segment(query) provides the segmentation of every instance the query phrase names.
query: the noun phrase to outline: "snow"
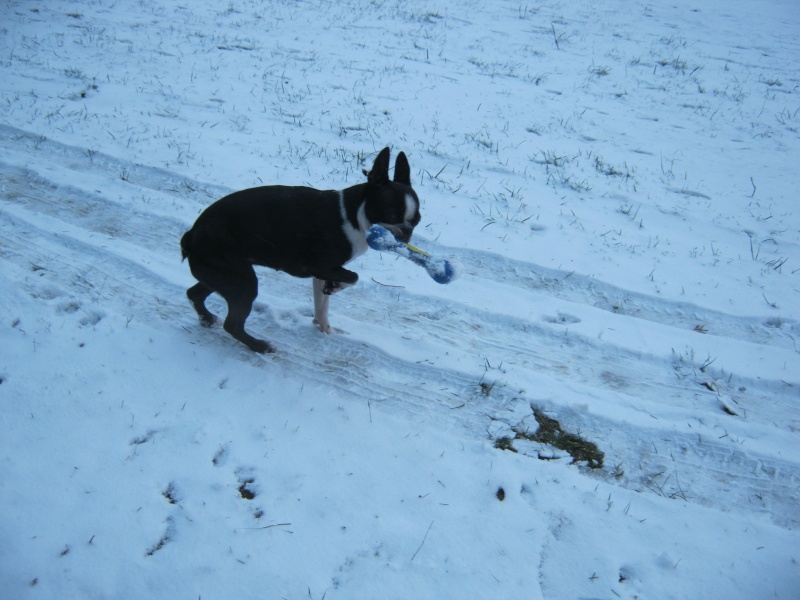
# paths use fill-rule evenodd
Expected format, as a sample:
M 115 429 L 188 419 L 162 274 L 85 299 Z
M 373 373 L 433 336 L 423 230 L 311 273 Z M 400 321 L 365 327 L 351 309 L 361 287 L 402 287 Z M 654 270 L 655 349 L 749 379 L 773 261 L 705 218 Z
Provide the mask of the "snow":
M 797 598 L 800 594 L 800 412 L 798 335 L 800 139 L 800 9 L 794 0 L 544 3 L 393 1 L 216 2 L 8 0 L 0 6 L 0 583 L 3 598 Z M 310 282 L 261 269 L 259 299 L 247 326 L 276 345 L 275 355 L 256 356 L 221 330 L 201 328 L 183 293 L 194 281 L 180 257 L 179 238 L 207 204 L 231 191 L 267 183 L 338 189 L 360 182 L 376 153 L 387 145 L 408 155 L 423 217 L 411 243 L 434 255 L 463 263 L 463 277 L 442 287 L 404 258 L 371 250 L 351 263 L 361 281 L 331 300 L 332 336 L 313 328 Z M 545 441 L 535 413 L 557 420 L 565 436 L 578 436 L 604 455 L 601 469 Z

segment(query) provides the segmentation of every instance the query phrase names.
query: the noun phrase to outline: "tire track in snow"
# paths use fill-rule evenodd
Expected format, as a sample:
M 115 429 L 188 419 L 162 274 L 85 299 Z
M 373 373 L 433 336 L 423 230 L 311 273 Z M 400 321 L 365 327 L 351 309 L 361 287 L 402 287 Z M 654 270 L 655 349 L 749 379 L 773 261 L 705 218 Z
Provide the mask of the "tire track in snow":
M 164 219 L 145 211 L 135 211 L 119 204 L 111 203 L 97 193 L 55 184 L 27 169 L 7 168 L 12 174 L 6 184 L 7 198 L 24 198 L 34 193 L 31 184 L 38 183 L 48 189 L 37 194 L 37 206 L 49 208 L 48 212 L 57 215 L 65 210 L 74 213 L 83 220 L 86 228 L 102 234 L 124 237 L 130 235 L 123 224 L 136 216 L 150 221 L 148 225 L 140 224 L 134 231 L 139 242 L 146 241 L 149 248 L 156 251 L 173 244 L 186 227 L 179 218 Z M 86 168 L 107 176 L 109 168 L 113 172 L 126 169 L 124 162 L 108 157 L 100 161 L 87 152 L 45 140 L 40 140 L 16 130 L 10 135 L 6 127 L 6 141 L 23 141 L 26 148 L 45 154 L 48 159 L 54 156 L 70 164 L 69 168 Z M 508 281 L 523 288 L 530 279 L 520 275 L 520 270 L 533 270 L 534 266 L 526 263 L 513 263 L 487 253 L 474 253 L 474 264 L 481 266 L 484 275 L 489 274 L 496 280 Z M 641 355 L 627 357 L 638 364 L 631 372 L 621 375 L 602 371 L 600 384 L 615 383 L 638 379 L 669 388 L 672 383 L 657 375 L 663 371 L 662 364 L 648 370 Z M 140 178 L 149 189 L 156 190 L 166 185 L 169 193 L 182 197 L 180 193 L 203 186 L 195 182 L 185 184 L 177 192 L 174 183 L 181 178 L 162 170 L 139 167 Z M 490 347 L 492 340 L 486 338 L 485 332 L 496 330 L 498 322 L 496 314 L 487 319 L 481 312 L 473 312 L 469 319 L 474 332 L 476 322 L 483 322 L 484 327 L 480 328 L 482 343 Z M 561 278 L 552 273 L 542 285 L 550 292 L 560 289 L 575 292 L 576 285 L 564 286 Z M 495 347 L 508 347 L 508 340 L 516 338 L 517 320 L 502 330 Z M 552 343 L 548 343 L 548 350 L 531 361 L 532 366 L 545 367 L 552 364 Z M 106 177 L 112 189 L 118 189 L 123 196 L 128 192 L 131 184 Z M 515 354 L 524 357 L 531 345 L 524 341 L 519 347 L 511 347 Z M 545 331 L 541 328 L 529 323 L 524 327 L 541 337 Z M 562 363 L 574 363 L 575 351 L 569 351 Z M 197 199 L 204 207 L 208 193 L 203 192 Z M 429 315 L 437 312 L 435 305 L 422 313 Z M 169 229 L 172 234 L 163 239 L 163 229 Z M 419 321 L 419 314 L 409 315 L 411 321 Z M 603 362 L 607 362 L 607 356 L 592 356 Z M 450 334 L 463 328 L 448 327 Z M 150 238 L 154 232 L 162 233 L 161 237 Z M 549 339 L 560 346 L 561 339 Z M 591 347 L 597 349 L 603 347 L 590 343 Z M 533 282 L 534 289 L 543 287 Z M 588 360 L 589 365 L 600 361 Z M 217 189 L 220 195 L 227 190 Z M 280 290 L 283 294 L 291 288 Z M 566 295 L 557 292 L 556 297 Z M 173 211 L 174 216 L 182 211 Z
M 635 292 L 581 275 L 549 268 L 531 263 L 518 261 L 483 251 L 452 248 L 425 241 L 424 245 L 437 254 L 456 257 L 466 265 L 468 274 L 494 282 L 513 283 L 520 288 L 571 302 L 588 305 L 610 313 L 653 322 L 692 332 L 696 326 L 701 325 L 718 336 L 746 342 L 792 349 L 797 349 L 793 336 L 800 336 L 800 322 L 789 318 L 750 317 L 736 316 L 686 303 L 671 301 Z
M 513 427 L 532 424 L 530 402 L 502 389 L 488 397 L 481 393 L 473 374 L 397 359 L 376 346 L 350 339 L 347 335 L 321 336 L 311 326 L 282 327 L 261 305 L 254 315 L 254 329 L 268 329 L 281 350 L 274 357 L 262 358 L 241 347 L 219 328 L 210 331 L 199 327 L 187 304 L 165 299 L 182 297 L 182 288 L 99 245 L 77 240 L 80 230 L 66 231 L 63 224 L 53 220 L 52 226 L 63 228 L 61 234 L 0 212 L 0 227 L 5 233 L 4 257 L 24 270 L 37 255 L 49 257 L 45 281 L 37 281 L 27 290 L 35 297 L 63 304 L 66 299 L 92 298 L 92 305 L 108 316 L 137 314 L 137 320 L 155 317 L 170 324 L 178 335 L 184 330 L 200 344 L 218 347 L 220 351 L 239 353 L 242 360 L 254 362 L 279 376 L 300 378 L 339 389 L 343 395 L 367 407 L 381 405 L 419 421 L 436 421 L 442 428 L 479 438 L 503 434 L 497 423 Z M 720 486 L 730 501 L 749 502 L 754 512 L 769 513 L 780 526 L 795 526 L 800 520 L 796 507 L 800 478 L 800 467 L 773 457 L 749 456 L 730 444 L 708 439 L 699 444 L 693 436 L 642 427 L 630 427 L 592 414 L 592 428 L 606 430 L 606 440 L 598 442 L 607 453 L 606 473 L 597 475 L 624 487 L 717 507 Z M 614 478 L 611 461 L 620 461 L 625 475 Z M 536 457 L 541 446 L 519 447 L 520 452 Z M 624 448 L 620 453 L 609 451 L 611 445 Z M 314 354 L 307 352 L 313 344 Z
M 6 165 L 5 196 L 18 201 L 35 195 L 39 209 L 56 216 L 66 210 L 65 218 L 79 218 L 86 229 L 119 239 L 134 237 L 153 251 L 172 246 L 178 254 L 177 241 L 192 219 L 185 219 L 183 206 L 163 207 L 170 202 L 197 202 L 197 213 L 213 199 L 231 191 L 187 180 L 169 171 L 130 164 L 118 159 L 58 143 L 6 126 L 0 126 L 0 146 L 10 154 L 28 153 L 27 164 L 45 161 L 80 175 L 82 187 L 88 174 L 95 174 L 103 193 L 58 184 L 26 167 Z M 637 294 L 580 276 L 567 274 L 533 264 L 510 260 L 488 252 L 445 250 L 458 255 L 470 266 L 471 275 L 524 290 L 626 316 L 631 316 L 689 331 L 699 322 L 705 323 L 716 333 L 727 331 L 731 339 L 777 347 L 794 347 L 792 335 L 756 318 L 740 318 Z M 541 352 L 516 333 L 519 322 L 473 310 L 466 325 L 481 323 L 481 343 L 486 347 L 513 350 L 523 363 L 542 368 L 553 365 L 553 347 L 562 346 L 561 336 L 549 337 Z M 596 384 L 623 387 L 631 380 L 670 390 L 674 381 L 665 372 L 663 363 L 616 347 L 613 357 L 626 356 L 625 363 L 633 366 L 620 373 L 604 370 L 598 374 L 584 368 Z M 607 345 L 584 339 L 583 344 L 592 350 L 586 360 L 578 363 L 592 365 L 609 363 Z M 156 200 L 135 209 L 129 199 L 139 193 L 142 186 L 156 194 Z M 758 388 L 769 387 L 765 392 L 775 395 L 776 389 L 758 378 L 747 378 L 739 387 Z M 575 362 L 576 350 L 568 350 L 560 359 L 559 369 Z M 544 328 L 528 321 L 523 328 L 541 338 L 547 333 Z M 149 223 L 128 231 L 129 220 L 136 218 Z M 136 179 L 121 180 L 113 175 L 120 172 L 136 173 Z M 499 322 L 507 325 L 494 340 L 486 336 L 497 329 Z M 107 198 L 112 193 L 118 194 L 125 203 L 115 203 Z M 438 309 L 434 305 L 421 313 L 427 315 L 436 314 Z M 795 330 L 795 322 L 783 321 L 784 329 Z M 409 315 L 413 323 L 419 320 L 419 314 Z M 765 413 L 763 418 L 774 421 L 772 413 Z M 450 335 L 460 330 L 447 326 Z M 288 293 L 292 288 L 279 289 L 281 294 Z M 508 341 L 521 339 L 515 346 Z M 559 316 L 550 319 L 557 324 Z M 761 412 L 764 402 L 758 402 Z
M 94 297 L 98 304 L 123 315 L 138 311 L 173 323 L 174 330 L 187 329 L 205 344 L 226 343 L 246 358 L 295 376 L 338 387 L 342 393 L 364 403 L 384 403 L 417 419 L 435 419 L 445 427 L 464 429 L 471 435 L 485 437 L 493 422 L 515 427 L 531 417 L 530 402 L 501 387 L 490 396 L 481 393 L 474 364 L 450 369 L 395 356 L 380 347 L 379 327 L 373 326 L 375 344 L 346 336 L 320 337 L 297 310 L 266 309 L 259 303 L 250 325 L 256 331 L 266 330 L 282 351 L 270 360 L 254 357 L 219 330 L 216 335 L 200 329 L 183 296 L 184 288 L 172 282 L 181 268 L 176 242 L 185 225 L 178 216 L 171 219 L 141 210 L 134 211 L 95 192 L 59 185 L 35 170 L 2 165 L 2 195 L 8 205 L 1 218 L 6 236 L 2 255 L 22 268 L 44 256 L 54 268 L 48 268 L 47 278 L 73 296 Z M 487 349 L 514 355 L 516 368 L 550 373 L 576 388 L 619 387 L 619 380 L 592 371 L 611 358 L 601 346 L 575 336 L 569 343 L 538 320 L 524 322 L 462 305 L 452 309 L 431 297 L 417 296 L 412 303 L 397 304 L 390 293 L 376 287 L 369 303 L 363 304 L 355 297 L 344 297 L 342 304 L 358 323 L 380 323 L 395 335 L 404 335 L 404 323 L 425 321 L 425 342 L 445 353 L 454 348 L 476 357 Z M 776 457 L 752 456 L 731 449 L 728 441 L 706 440 L 702 449 L 690 435 L 677 433 L 646 449 L 654 435 L 664 435 L 663 430 L 632 426 L 593 414 L 584 431 L 606 431 L 606 442 L 612 441 L 627 473 L 618 482 L 627 487 L 662 491 L 670 489 L 659 473 L 677 472 L 688 493 L 712 471 L 725 479 L 718 483 L 736 490 L 740 498 L 763 497 L 764 507 L 781 523 L 797 523 L 796 496 L 799 467 Z M 638 383 L 629 394 L 653 397 L 672 389 L 671 402 L 694 397 L 695 390 L 669 378 L 669 369 L 657 359 L 630 355 L 623 362 L 629 364 L 626 375 Z M 271 276 L 270 296 L 297 298 L 298 290 L 308 286 Z M 721 494 L 715 489 L 686 499 L 714 504 Z M 614 348 L 612 353 L 616 363 L 625 350 Z M 109 230 L 109 222 L 125 224 L 125 228 Z M 639 383 L 644 373 L 652 378 L 648 384 Z M 148 189 L 156 189 L 160 184 L 149 181 Z M 121 186 L 113 173 L 108 181 Z M 394 317 L 383 325 L 385 313 Z
M 2 258 L 24 271 L 30 271 L 33 264 L 41 276 L 25 283 L 25 289 L 32 298 L 60 302 L 88 298 L 95 307 L 122 315 L 137 314 L 137 320 L 152 321 L 152 317 L 171 323 L 177 334 L 181 328 L 201 344 L 230 349 L 251 361 L 340 388 L 345 394 L 378 403 L 385 400 L 406 408 L 408 414 L 427 417 L 433 410 L 448 411 L 466 404 L 458 399 L 473 381 L 470 376 L 423 364 L 401 361 L 377 348 L 339 336 L 323 336 L 301 315 L 289 314 L 290 321 L 306 321 L 306 326 L 287 324 L 287 316 L 282 315 L 283 327 L 277 323 L 275 316 L 258 302 L 252 318 L 254 330 L 266 330 L 282 350 L 274 356 L 261 357 L 243 347 L 220 328 L 206 329 L 200 326 L 187 301 L 183 302 L 185 289 L 161 276 L 149 266 L 159 257 L 144 256 L 145 262 L 139 264 L 111 250 L 100 240 L 65 222 L 19 211 L 0 211 L 0 228 L 3 232 Z M 391 374 L 391 380 L 373 376 L 374 372 Z M 310 356 L 307 347 L 315 343 L 315 354 Z M 407 408 L 417 406 L 418 412 Z
M 443 246 L 426 239 L 423 244 L 438 254 L 455 256 L 467 266 L 470 275 L 496 282 L 501 282 L 558 299 L 590 306 L 612 313 L 654 322 L 687 331 L 701 325 L 716 335 L 742 341 L 796 350 L 795 336 L 800 336 L 800 322 L 789 318 L 779 318 L 736 316 L 686 303 L 671 301 L 627 290 L 589 277 L 503 257 L 490 252 Z M 83 175 L 89 173 L 110 180 L 109 174 L 117 174 L 119 179 L 135 189 L 142 188 L 177 198 L 184 204 L 188 201 L 195 203 L 199 212 L 212 201 L 232 192 L 230 188 L 203 183 L 163 169 L 135 164 L 100 153 L 64 144 L 6 125 L 0 125 L 0 147 L 13 155 L 28 154 L 27 164 L 43 159 Z
M 43 161 L 59 165 L 84 177 L 88 175 L 98 175 L 109 182 L 116 181 L 129 184 L 136 193 L 142 188 L 172 195 L 180 199 L 184 205 L 188 201 L 196 202 L 199 209 L 204 208 L 207 203 L 233 191 L 223 187 L 199 182 L 167 170 L 133 163 L 89 149 L 72 146 L 51 140 L 46 137 L 22 130 L 8 125 L 0 124 L 0 157 L 4 151 L 9 156 L 27 155 L 24 165 L 36 164 Z
M 585 385 L 613 390 L 619 394 L 633 396 L 637 399 L 659 397 L 659 403 L 668 402 L 674 407 L 695 408 L 697 395 L 705 395 L 713 402 L 714 392 L 699 387 L 710 379 L 679 381 L 672 365 L 661 357 L 643 354 L 570 332 L 562 325 L 500 314 L 462 304 L 455 310 L 445 308 L 440 300 L 417 294 L 412 302 L 397 302 L 391 292 L 378 288 L 371 293 L 370 301 L 365 303 L 363 295 L 340 295 L 335 299 L 341 313 L 353 315 L 359 322 L 380 323 L 395 335 L 403 336 L 408 323 L 424 323 L 428 339 L 443 347 L 453 347 L 490 357 L 499 357 L 503 362 L 535 372 L 548 372 L 565 382 L 577 381 Z M 165 249 L 170 249 L 177 262 L 179 254 L 178 240 L 188 226 L 179 219 L 157 215 L 110 201 L 103 194 L 56 183 L 29 169 L 16 168 L 0 162 L 0 181 L 5 199 L 90 232 L 108 249 L 122 241 L 153 252 L 149 262 L 158 261 Z M 759 422 L 773 423 L 782 418 L 792 422 L 800 422 L 800 414 L 792 414 L 789 403 L 765 404 L 763 398 L 781 392 L 774 382 L 750 380 L 742 382 L 737 378 L 736 387 L 747 387 L 750 393 L 741 398 L 757 396 L 760 401 L 747 403 L 760 407 L 751 417 Z M 287 278 L 276 277 L 264 268 L 262 278 L 269 286 L 267 297 L 292 298 L 296 305 L 304 305 L 307 286 Z

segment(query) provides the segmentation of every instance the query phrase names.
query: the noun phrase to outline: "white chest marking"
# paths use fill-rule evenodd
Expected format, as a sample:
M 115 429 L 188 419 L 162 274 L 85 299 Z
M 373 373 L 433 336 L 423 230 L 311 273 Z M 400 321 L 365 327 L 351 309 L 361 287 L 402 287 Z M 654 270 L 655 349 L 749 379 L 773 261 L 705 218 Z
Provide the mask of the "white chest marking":
M 370 225 L 366 217 L 364 204 L 362 203 L 358 210 L 357 217 L 359 228 L 354 228 L 347 216 L 343 193 L 340 189 L 339 194 L 339 205 L 341 217 L 343 222 L 342 226 L 345 234 L 352 247 L 352 254 L 348 262 L 365 253 L 368 247 L 366 239 L 366 232 Z

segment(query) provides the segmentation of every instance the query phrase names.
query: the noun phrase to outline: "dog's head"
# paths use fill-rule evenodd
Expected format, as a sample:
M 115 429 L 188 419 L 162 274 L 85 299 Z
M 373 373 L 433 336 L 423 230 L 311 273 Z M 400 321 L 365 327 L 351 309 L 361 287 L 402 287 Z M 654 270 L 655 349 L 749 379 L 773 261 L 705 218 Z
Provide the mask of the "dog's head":
M 405 154 L 401 152 L 396 158 L 394 179 L 390 181 L 389 172 L 390 151 L 388 147 L 380 152 L 367 176 L 367 187 L 366 216 L 371 224 L 378 224 L 389 230 L 398 240 L 406 242 L 410 240 L 414 227 L 420 222 L 419 199 L 410 182 L 410 167 Z

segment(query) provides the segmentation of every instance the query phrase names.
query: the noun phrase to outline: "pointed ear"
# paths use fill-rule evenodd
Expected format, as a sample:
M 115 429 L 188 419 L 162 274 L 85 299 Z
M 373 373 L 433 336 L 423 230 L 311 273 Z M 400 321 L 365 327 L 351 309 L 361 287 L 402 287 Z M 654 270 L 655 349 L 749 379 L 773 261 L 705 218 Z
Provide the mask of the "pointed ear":
M 410 167 L 407 159 L 404 153 L 400 152 L 397 157 L 395 167 L 394 181 L 409 186 L 411 185 L 410 180 Z
M 389 180 L 389 173 L 388 175 L 390 156 L 390 149 L 386 146 L 378 155 L 371 170 L 368 174 L 368 182 L 371 184 L 377 184 Z

